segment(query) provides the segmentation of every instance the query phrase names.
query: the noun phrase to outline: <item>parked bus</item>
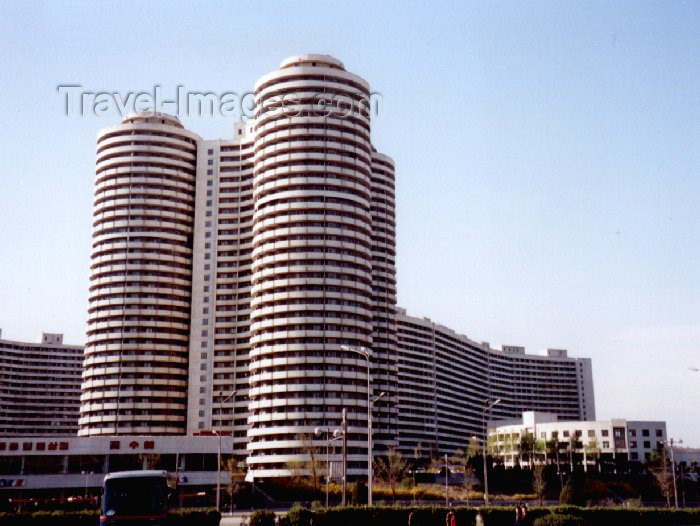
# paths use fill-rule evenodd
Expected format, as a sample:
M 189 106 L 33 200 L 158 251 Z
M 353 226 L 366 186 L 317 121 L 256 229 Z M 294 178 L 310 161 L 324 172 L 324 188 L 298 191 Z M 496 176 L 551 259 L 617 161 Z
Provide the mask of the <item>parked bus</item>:
M 167 522 L 169 494 L 174 482 L 169 477 L 167 471 L 146 470 L 144 471 L 128 471 L 111 473 L 106 475 L 104 481 L 100 525 L 109 525 L 118 524 L 124 526 L 135 524 L 141 525 L 160 526 Z

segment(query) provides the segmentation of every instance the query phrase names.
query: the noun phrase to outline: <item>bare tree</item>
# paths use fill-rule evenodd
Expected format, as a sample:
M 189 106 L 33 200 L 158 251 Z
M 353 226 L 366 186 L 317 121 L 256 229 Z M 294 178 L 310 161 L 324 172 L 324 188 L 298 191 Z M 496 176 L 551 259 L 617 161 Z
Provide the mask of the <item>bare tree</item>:
M 396 490 L 398 486 L 405 478 L 409 468 L 408 464 L 399 452 L 392 446 L 388 448 L 387 456 L 378 458 L 375 462 L 375 473 L 378 479 L 390 486 L 392 494 L 393 502 L 396 503 Z
M 533 480 L 532 484 L 533 488 L 533 491 L 537 494 L 540 506 L 542 506 L 545 492 L 546 488 L 546 480 L 544 475 L 545 465 L 540 463 L 534 465 L 532 472 L 533 476 Z
M 319 448 L 313 443 L 313 435 L 307 434 L 302 434 L 298 436 L 301 443 L 303 452 L 307 458 L 302 463 L 301 469 L 303 473 L 310 477 L 315 495 L 318 492 L 321 467 L 320 466 L 320 453 Z
M 671 498 L 673 494 L 673 481 L 668 453 L 667 453 L 666 448 L 660 448 L 660 450 L 656 453 L 651 470 L 655 478 L 656 483 L 667 502 L 667 507 L 670 507 L 671 502 Z

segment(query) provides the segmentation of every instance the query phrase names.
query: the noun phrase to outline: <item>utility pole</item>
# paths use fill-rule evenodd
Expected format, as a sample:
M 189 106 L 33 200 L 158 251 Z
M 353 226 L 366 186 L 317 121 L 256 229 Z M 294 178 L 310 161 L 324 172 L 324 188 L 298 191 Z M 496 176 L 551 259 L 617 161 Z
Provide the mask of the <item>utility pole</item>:
M 347 440 L 348 442 L 347 434 L 348 430 L 347 413 L 347 409 L 343 407 L 342 411 L 343 441 L 343 459 L 342 466 L 343 464 L 342 485 L 342 506 L 346 506 L 347 484 Z

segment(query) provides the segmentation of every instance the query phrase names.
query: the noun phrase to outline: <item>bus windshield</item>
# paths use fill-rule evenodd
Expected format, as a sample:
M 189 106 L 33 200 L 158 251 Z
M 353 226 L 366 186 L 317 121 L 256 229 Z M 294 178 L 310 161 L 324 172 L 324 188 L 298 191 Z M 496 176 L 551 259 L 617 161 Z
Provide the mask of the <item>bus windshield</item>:
M 168 486 L 165 477 L 147 477 L 114 478 L 106 481 L 104 494 L 103 509 L 106 516 L 145 516 L 162 515 L 167 512 Z

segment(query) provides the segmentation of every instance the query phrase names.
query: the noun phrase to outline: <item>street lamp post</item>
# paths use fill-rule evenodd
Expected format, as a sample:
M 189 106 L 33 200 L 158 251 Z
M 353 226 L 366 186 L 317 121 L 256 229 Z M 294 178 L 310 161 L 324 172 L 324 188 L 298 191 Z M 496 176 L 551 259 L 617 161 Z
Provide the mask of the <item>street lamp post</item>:
M 482 412 L 482 423 L 484 431 L 483 448 L 483 460 L 484 482 L 484 502 L 487 507 L 489 504 L 488 481 L 487 454 L 487 449 L 488 431 L 486 421 L 486 413 L 497 404 L 501 402 L 501 399 L 496 399 L 495 401 L 491 402 L 487 400 Z
M 373 500 L 372 496 L 373 492 L 373 458 L 372 435 L 372 407 L 373 403 L 371 397 L 370 353 L 365 347 L 356 348 L 348 346 L 341 346 L 341 350 L 358 354 L 364 357 L 366 361 L 367 371 L 367 417 L 368 435 L 367 439 L 368 443 L 368 450 L 367 454 L 368 458 L 368 506 L 372 506 Z M 386 393 L 382 393 L 373 402 L 377 401 Z
M 236 393 L 235 389 L 225 398 L 221 398 L 222 393 L 219 393 L 219 428 L 216 432 L 218 436 L 217 466 L 217 474 L 216 497 L 216 508 L 217 512 L 220 512 L 220 505 L 221 465 L 222 443 L 221 429 L 223 420 L 222 416 L 223 414 L 223 404 L 233 397 Z

